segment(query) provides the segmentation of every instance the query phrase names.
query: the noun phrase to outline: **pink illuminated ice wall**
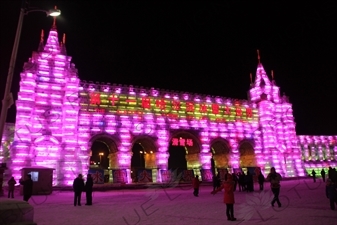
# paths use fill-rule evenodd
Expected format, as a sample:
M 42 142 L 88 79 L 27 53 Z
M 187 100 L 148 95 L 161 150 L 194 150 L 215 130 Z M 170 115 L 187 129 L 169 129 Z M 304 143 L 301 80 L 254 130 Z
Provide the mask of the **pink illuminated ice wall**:
M 229 161 L 221 167 L 237 168 L 251 166 L 259 166 L 266 174 L 273 165 L 284 177 L 304 176 L 307 169 L 317 166 L 336 165 L 337 137 L 296 136 L 292 107 L 287 97 L 280 95 L 280 88 L 276 85 L 272 75 L 271 81 L 261 63 L 258 64 L 255 80 L 252 82 L 248 100 L 237 100 L 221 97 L 208 96 L 164 90 L 90 82 L 80 82 L 76 68 L 71 62 L 71 57 L 66 54 L 65 37 L 60 43 L 56 27 L 52 27 L 45 45 L 43 33 L 38 49 L 24 66 L 21 76 L 20 87 L 16 103 L 17 111 L 15 127 L 12 132 L 6 132 L 2 141 L 1 160 L 7 162 L 11 174 L 18 180 L 21 176 L 20 168 L 31 166 L 43 166 L 55 169 L 53 185 L 70 186 L 78 173 L 86 174 L 88 170 L 91 144 L 98 138 L 108 138 L 115 149 L 109 156 L 111 161 L 110 167 L 114 169 L 126 169 L 128 176 L 128 182 L 132 182 L 130 174 L 132 153 L 132 146 L 142 138 L 153 141 L 150 147 L 154 154 L 155 182 L 162 182 L 159 171 L 168 169 L 169 148 L 175 135 L 180 132 L 193 142 L 193 155 L 187 155 L 188 169 L 198 171 L 211 168 L 212 150 L 215 142 L 220 142 L 229 149 L 229 154 L 217 158 L 219 164 L 225 156 Z M 8 148 L 10 153 L 6 155 Z
M 79 79 L 74 64 L 71 64 L 71 57 L 66 55 L 65 43 L 65 37 L 63 43 L 59 43 L 56 27 L 52 27 L 45 45 L 42 32 L 40 45 L 37 52 L 33 52 L 32 56 L 24 66 L 21 76 L 20 87 L 16 103 L 17 111 L 14 142 L 11 148 L 11 157 L 9 164 L 13 176 L 17 179 L 21 177 L 20 168 L 27 166 L 40 166 L 54 168 L 54 185 L 69 185 L 75 174 L 87 167 L 87 163 L 81 163 L 87 161 L 88 155 L 84 156 L 78 147 L 77 136 L 78 91 Z

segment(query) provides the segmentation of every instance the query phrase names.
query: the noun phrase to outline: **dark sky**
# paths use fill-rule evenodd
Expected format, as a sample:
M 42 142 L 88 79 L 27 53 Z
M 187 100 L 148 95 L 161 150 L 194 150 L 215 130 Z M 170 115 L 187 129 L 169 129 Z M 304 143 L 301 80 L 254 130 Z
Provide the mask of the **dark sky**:
M 56 5 L 63 11 L 57 22 L 60 39 L 64 32 L 67 36 L 67 50 L 79 71 L 79 77 L 83 80 L 127 84 L 138 86 L 153 87 L 235 98 L 246 99 L 249 86 L 249 72 L 255 75 L 257 64 L 256 49 L 260 49 L 262 62 L 268 74 L 274 69 L 276 83 L 289 97 L 293 105 L 297 134 L 328 135 L 337 134 L 337 77 L 336 24 L 337 4 L 333 1 L 323 0 L 319 3 L 291 4 L 283 1 L 278 3 L 247 1 L 234 1 L 237 3 L 215 3 L 211 1 L 188 1 L 177 3 L 170 1 L 71 1 L 32 1 L 29 5 L 43 9 L 48 9 Z M 35 12 L 25 16 L 12 89 L 15 97 L 19 87 L 19 77 L 23 64 L 38 47 L 41 29 L 48 33 L 52 23 L 52 18 L 48 18 L 41 12 Z M 21 1 L 1 0 L 0 7 L 1 42 L 0 46 L 1 98 L 2 100 L 9 62 L 19 15 Z M 15 105 L 9 111 L 8 121 L 15 122 Z

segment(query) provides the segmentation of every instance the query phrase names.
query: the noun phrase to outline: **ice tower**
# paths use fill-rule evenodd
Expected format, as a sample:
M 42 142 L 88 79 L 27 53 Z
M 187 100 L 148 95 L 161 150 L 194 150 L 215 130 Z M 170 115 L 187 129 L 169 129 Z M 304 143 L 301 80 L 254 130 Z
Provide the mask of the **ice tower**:
M 69 185 L 76 174 L 82 172 L 87 163 L 88 158 L 78 157 L 80 150 L 77 145 L 77 123 L 79 102 L 78 97 L 79 80 L 75 66 L 71 61 L 71 57 L 66 55 L 65 40 L 65 35 L 63 35 L 63 40 L 59 43 L 55 19 L 45 45 L 44 43 L 44 33 L 42 30 L 40 43 L 37 52 L 33 52 L 32 56 L 24 66 L 21 76 L 20 87 L 16 104 L 17 109 L 16 120 L 16 131 L 13 144 L 11 150 L 10 166 L 12 175 L 17 179 L 21 177 L 20 168 L 30 166 L 43 166 L 55 169 L 53 176 L 53 185 Z
M 289 101 L 288 97 L 280 95 L 280 89 L 275 82 L 273 72 L 272 73 L 272 82 L 268 77 L 260 60 L 259 50 L 258 52 L 258 64 L 256 73 L 255 82 L 251 82 L 251 88 L 249 92 L 250 101 L 254 102 L 258 105 L 259 111 L 259 122 L 260 126 L 259 131 L 261 135 L 261 140 L 263 147 L 263 154 L 265 158 L 265 169 L 267 170 L 272 166 L 284 176 L 288 177 L 303 176 L 304 172 L 301 162 L 301 153 L 298 145 L 293 114 L 292 105 Z

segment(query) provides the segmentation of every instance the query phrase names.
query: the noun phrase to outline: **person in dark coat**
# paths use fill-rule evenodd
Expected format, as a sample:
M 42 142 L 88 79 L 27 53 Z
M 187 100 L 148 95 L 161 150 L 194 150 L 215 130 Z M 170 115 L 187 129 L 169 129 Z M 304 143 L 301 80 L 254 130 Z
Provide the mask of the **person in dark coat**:
M 15 177 L 11 177 L 11 178 L 8 182 L 8 198 L 14 198 L 14 196 L 15 184 L 17 183 L 14 178 Z
M 86 204 L 84 205 L 92 205 L 92 200 L 93 184 L 93 180 L 90 173 L 89 175 L 88 173 L 86 182 L 85 186 L 86 196 Z
M 279 199 L 280 187 L 281 187 L 280 182 L 282 179 L 281 175 L 278 173 L 276 173 L 276 171 L 274 167 L 273 166 L 270 170 L 270 172 L 265 180 L 270 181 L 271 187 L 271 189 L 274 195 L 274 197 L 271 203 L 272 206 L 274 207 L 275 202 L 277 202 L 278 206 L 281 207 L 281 203 Z
M 325 176 L 326 174 L 324 168 L 322 168 L 321 173 L 321 177 L 322 175 L 323 182 L 325 182 Z
M 82 175 L 83 174 L 79 174 L 77 178 L 75 179 L 73 183 L 74 197 L 74 206 L 79 205 L 77 206 L 81 206 L 81 194 L 84 189 L 84 181 Z
M 245 185 L 244 187 L 245 179 L 244 173 L 240 172 L 242 173 L 239 173 L 239 191 L 245 191 Z
M 335 203 L 337 206 L 337 192 L 336 188 L 337 188 L 336 184 L 331 181 L 331 179 L 327 179 L 326 186 L 326 196 L 330 201 L 330 208 L 333 210 L 335 210 Z
M 258 180 L 260 188 L 260 191 L 264 190 L 264 186 L 265 178 L 262 173 L 261 170 L 258 176 Z
M 332 182 L 337 183 L 337 173 L 336 168 L 333 168 L 331 174 L 331 178 Z
M 253 176 L 248 170 L 247 173 L 246 178 L 247 192 L 253 192 L 254 190 L 254 183 Z
M 31 198 L 33 190 L 33 182 L 31 178 L 31 176 L 32 175 L 28 174 L 26 175 L 26 179 L 24 180 L 21 178 L 19 182 L 21 186 L 22 184 L 23 186 L 23 200 L 27 202 Z
M 316 183 L 316 174 L 315 170 L 312 170 L 312 171 L 311 175 L 312 173 L 314 183 Z
M 237 187 L 238 181 L 238 176 L 234 173 L 232 173 L 232 177 L 234 182 L 234 192 L 235 192 Z
M 329 167 L 328 172 L 328 179 L 332 179 L 332 167 Z
M 196 197 L 198 197 L 199 192 L 199 188 L 200 184 L 199 177 L 197 174 L 193 180 L 193 184 L 192 182 L 194 190 L 193 195 Z

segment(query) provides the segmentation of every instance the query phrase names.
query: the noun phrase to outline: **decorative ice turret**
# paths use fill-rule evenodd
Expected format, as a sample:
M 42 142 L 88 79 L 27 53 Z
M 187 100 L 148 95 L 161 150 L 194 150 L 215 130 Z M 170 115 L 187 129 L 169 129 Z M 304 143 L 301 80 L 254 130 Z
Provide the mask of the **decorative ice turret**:
M 69 184 L 77 173 L 82 172 L 82 165 L 88 165 L 80 160 L 86 160 L 77 157 L 79 149 L 77 146 L 77 130 L 78 96 L 79 80 L 75 66 L 71 62 L 71 57 L 66 55 L 65 44 L 65 34 L 61 43 L 59 43 L 55 19 L 45 45 L 44 43 L 44 33 L 42 30 L 40 43 L 37 52 L 33 52 L 32 56 L 27 63 L 24 64 L 24 68 L 21 74 L 20 88 L 17 101 L 16 130 L 14 141 L 11 151 L 11 163 L 12 175 L 17 179 L 21 177 L 20 168 L 30 166 L 43 166 L 55 169 L 53 174 L 54 180 L 53 185 L 64 185 Z
M 299 176 L 303 176 L 304 172 L 302 167 L 300 150 L 297 144 L 297 140 L 295 128 L 295 124 L 293 115 L 292 106 L 289 102 L 288 98 L 284 95 L 280 97 L 280 89 L 275 83 L 273 71 L 271 72 L 272 80 L 271 82 L 260 60 L 259 50 L 258 53 L 258 60 L 259 60 L 254 84 L 251 77 L 251 88 L 249 92 L 250 101 L 254 102 L 258 105 L 259 111 L 259 119 L 260 126 L 259 131 L 261 135 L 261 140 L 263 147 L 263 153 L 265 161 L 265 169 L 267 172 L 269 168 L 273 166 L 284 176 L 290 177 Z

